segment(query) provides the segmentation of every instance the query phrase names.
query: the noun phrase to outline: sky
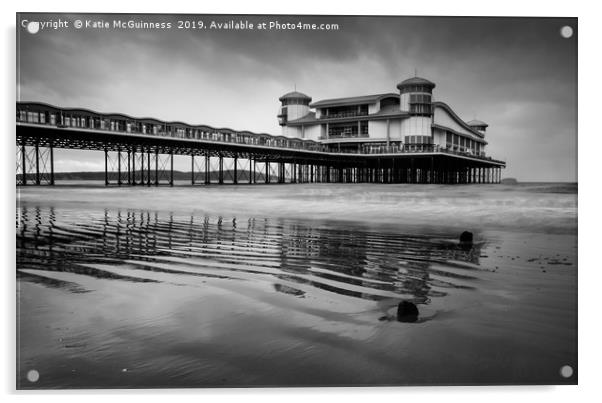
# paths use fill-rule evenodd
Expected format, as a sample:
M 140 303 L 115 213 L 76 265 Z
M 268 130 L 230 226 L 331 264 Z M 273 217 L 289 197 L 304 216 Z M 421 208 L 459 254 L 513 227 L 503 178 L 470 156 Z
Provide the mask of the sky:
M 488 155 L 508 162 L 503 177 L 515 177 L 522 181 L 577 181 L 577 19 L 539 18 L 381 17 L 299 16 L 129 15 L 21 14 L 17 18 L 17 100 L 38 101 L 65 107 L 81 107 L 104 112 L 119 112 L 134 116 L 277 134 L 281 134 L 276 116 L 279 105 L 278 97 L 296 88 L 314 100 L 397 91 L 397 83 L 416 74 L 435 82 L 434 99 L 447 103 L 465 122 L 476 118 L 490 124 L 486 135 Z M 338 30 L 318 31 L 270 29 L 266 30 L 178 29 L 178 20 L 205 24 L 244 21 L 257 25 L 264 22 L 338 24 Z M 55 154 L 56 171 L 104 170 L 104 159 L 99 152 L 58 150 Z M 108 22 L 111 27 L 114 20 L 171 23 L 171 29 L 113 29 L 73 28 L 75 20 Z M 68 21 L 69 28 L 43 28 L 33 35 L 20 26 L 23 19 L 44 22 Z M 560 35 L 564 25 L 574 29 L 570 39 Z M 175 168 L 189 169 L 189 162 L 179 160 Z

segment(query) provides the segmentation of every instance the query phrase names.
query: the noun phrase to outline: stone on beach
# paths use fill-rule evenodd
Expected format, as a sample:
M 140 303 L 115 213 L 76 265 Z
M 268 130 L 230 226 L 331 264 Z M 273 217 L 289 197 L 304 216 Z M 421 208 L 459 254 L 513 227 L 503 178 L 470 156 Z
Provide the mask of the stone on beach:
M 397 313 L 397 320 L 401 322 L 416 322 L 418 317 L 419 313 L 417 306 L 413 303 L 408 301 L 401 301 L 398 306 Z
M 465 245 L 472 244 L 473 242 L 473 235 L 472 233 L 468 231 L 465 231 L 461 233 L 460 238 L 460 243 Z

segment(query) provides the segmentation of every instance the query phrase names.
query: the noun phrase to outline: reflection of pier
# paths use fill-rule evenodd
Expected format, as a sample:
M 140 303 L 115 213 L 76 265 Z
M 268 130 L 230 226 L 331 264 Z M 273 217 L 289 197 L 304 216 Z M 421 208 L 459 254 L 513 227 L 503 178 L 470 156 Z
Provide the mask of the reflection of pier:
M 83 109 L 67 109 L 39 103 L 17 103 L 17 184 L 53 185 L 55 181 L 54 168 L 54 148 L 60 148 L 103 151 L 104 155 L 106 185 L 174 185 L 173 166 L 174 155 L 190 156 L 190 184 L 230 183 L 314 183 L 318 182 L 371 183 L 498 183 L 505 163 L 486 157 L 430 146 L 410 151 L 402 149 L 365 153 L 359 151 L 352 153 L 344 150 L 334 151 L 324 144 L 315 141 L 204 126 L 193 126 L 178 122 L 164 122 L 149 118 L 139 119 L 120 114 L 103 114 Z
M 145 278 L 129 277 L 89 265 L 94 264 L 117 266 L 131 260 L 139 261 L 138 268 L 182 275 L 208 275 L 204 272 L 210 267 L 211 276 L 227 276 L 233 272 L 253 275 L 268 276 L 276 281 L 309 286 L 336 293 L 367 299 L 380 299 L 396 294 L 422 303 L 433 297 L 444 296 L 446 288 L 461 287 L 455 283 L 469 278 L 450 272 L 442 272 L 440 267 L 450 260 L 479 264 L 480 246 L 465 250 L 452 243 L 433 240 L 429 238 L 396 234 L 380 234 L 356 228 L 350 229 L 319 228 L 306 226 L 290 220 L 247 220 L 201 217 L 181 217 L 153 212 L 127 211 L 113 213 L 108 211 L 85 219 L 78 215 L 77 224 L 71 224 L 68 216 L 60 215 L 52 208 L 43 209 L 22 207 L 17 220 L 17 267 L 20 276 L 30 275 L 26 269 L 69 272 L 97 277 L 135 281 L 149 281 Z M 189 265 L 192 269 L 185 272 L 178 271 L 177 265 Z M 288 285 L 279 289 L 295 293 L 294 287 Z

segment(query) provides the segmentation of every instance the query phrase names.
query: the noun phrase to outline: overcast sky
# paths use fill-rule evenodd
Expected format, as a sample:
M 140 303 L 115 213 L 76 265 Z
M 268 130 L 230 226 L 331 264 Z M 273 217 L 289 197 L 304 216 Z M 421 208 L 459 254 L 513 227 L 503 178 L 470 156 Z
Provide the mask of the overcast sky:
M 133 115 L 275 134 L 281 134 L 276 117 L 279 96 L 296 88 L 316 100 L 396 91 L 396 83 L 415 74 L 435 82 L 434 98 L 447 103 L 466 121 L 477 118 L 489 124 L 487 154 L 507 161 L 508 167 L 503 175 L 527 181 L 576 181 L 577 107 L 577 28 L 575 19 L 388 17 L 195 16 L 43 15 L 28 14 L 19 18 L 42 21 L 63 19 L 70 22 L 70 29 L 44 29 L 32 35 L 18 25 L 19 100 L 40 101 L 67 107 L 83 107 L 103 112 L 120 112 Z M 268 31 L 180 30 L 176 28 L 178 19 L 201 20 L 205 23 L 244 20 L 255 23 L 274 21 L 285 22 L 338 23 L 339 31 Z M 114 19 L 172 22 L 171 30 L 115 30 L 73 29 L 75 19 L 105 20 L 111 24 Z M 60 150 L 56 154 L 57 171 L 104 169 L 99 153 Z M 573 27 L 574 35 L 567 40 L 559 32 L 564 25 Z

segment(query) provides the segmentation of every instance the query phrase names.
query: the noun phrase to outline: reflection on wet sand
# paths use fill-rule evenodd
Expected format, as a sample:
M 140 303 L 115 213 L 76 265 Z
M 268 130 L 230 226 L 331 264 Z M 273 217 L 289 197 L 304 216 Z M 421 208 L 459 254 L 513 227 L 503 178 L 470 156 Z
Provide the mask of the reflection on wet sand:
M 577 283 L 576 186 L 561 184 L 483 187 L 365 186 L 288 186 L 121 189 L 89 187 L 21 188 L 17 203 L 16 230 L 17 254 L 17 384 L 19 389 L 59 388 L 256 386 L 504 384 L 577 383 Z M 416 321 L 399 321 L 396 308 L 402 299 L 418 304 L 419 315 Z M 474 232 L 475 245 L 463 249 L 457 239 L 465 229 Z M 568 364 L 576 370 L 571 378 L 561 378 L 559 369 Z M 27 379 L 30 369 L 41 375 L 35 383 Z
M 408 299 L 420 304 L 428 303 L 431 298 L 445 296 L 449 288 L 471 288 L 472 271 L 479 270 L 479 257 L 482 244 L 476 244 L 471 248 L 463 248 L 451 237 L 380 233 L 365 227 L 351 227 L 302 224 L 297 221 L 282 219 L 250 219 L 243 221 L 218 217 L 186 217 L 146 211 L 106 211 L 97 215 L 81 216 L 81 212 L 57 211 L 52 207 L 23 207 L 19 209 L 17 217 L 17 272 L 20 279 L 76 292 L 86 291 L 81 285 L 44 276 L 44 272 L 68 272 L 97 278 L 139 282 L 163 281 L 143 274 L 149 272 L 230 279 L 253 280 L 254 276 L 268 276 L 273 279 L 274 290 L 299 297 L 306 293 L 300 286 L 308 286 L 343 295 L 377 301 L 390 298 Z M 105 268 L 125 264 L 135 265 L 138 270 L 126 275 Z

